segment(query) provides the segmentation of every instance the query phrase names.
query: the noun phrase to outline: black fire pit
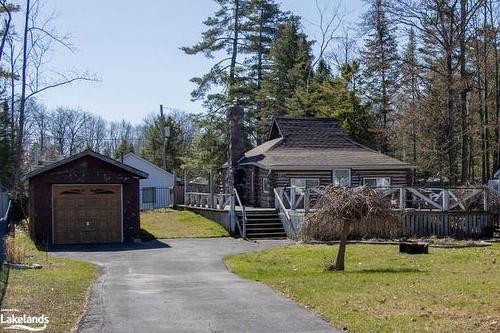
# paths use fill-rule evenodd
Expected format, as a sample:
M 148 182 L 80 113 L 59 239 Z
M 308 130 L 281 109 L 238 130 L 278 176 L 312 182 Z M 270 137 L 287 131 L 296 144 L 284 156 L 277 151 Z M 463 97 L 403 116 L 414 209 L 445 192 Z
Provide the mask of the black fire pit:
M 401 253 L 414 254 L 427 254 L 429 253 L 428 248 L 428 243 L 422 242 L 414 242 L 404 241 L 399 244 L 399 252 Z

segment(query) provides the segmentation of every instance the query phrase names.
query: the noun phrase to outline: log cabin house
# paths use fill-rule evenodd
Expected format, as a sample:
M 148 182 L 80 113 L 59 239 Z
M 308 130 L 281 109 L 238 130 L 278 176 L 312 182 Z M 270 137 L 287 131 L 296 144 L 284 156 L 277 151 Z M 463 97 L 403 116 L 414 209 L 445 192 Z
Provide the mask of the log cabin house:
M 368 148 L 352 140 L 334 119 L 326 118 L 296 118 L 280 117 L 274 119 L 269 135 L 268 141 L 242 154 L 238 160 L 235 181 L 235 186 L 244 205 L 254 207 L 269 208 L 274 206 L 274 188 L 282 188 L 293 187 L 299 190 L 323 185 L 334 184 L 344 186 L 359 186 L 364 185 L 382 188 L 392 186 L 406 186 L 411 184 L 413 166 Z M 227 179 L 228 163 L 222 167 L 223 179 Z M 223 185 L 225 192 L 229 191 L 226 180 Z M 238 155 L 237 151 L 230 154 Z

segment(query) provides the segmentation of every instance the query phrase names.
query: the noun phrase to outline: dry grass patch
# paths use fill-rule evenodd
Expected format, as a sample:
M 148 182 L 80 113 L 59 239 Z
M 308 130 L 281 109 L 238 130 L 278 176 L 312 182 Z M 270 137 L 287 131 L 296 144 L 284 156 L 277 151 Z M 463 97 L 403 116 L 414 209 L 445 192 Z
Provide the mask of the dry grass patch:
M 89 289 L 96 276 L 96 268 L 94 264 L 68 259 L 55 257 L 37 249 L 26 233 L 18 230 L 14 241 L 25 250 L 24 263 L 32 264 L 37 263 L 43 265 L 43 269 L 33 270 L 22 270 L 10 269 L 8 278 L 6 291 L 1 308 L 16 309 L 27 315 L 47 315 L 50 321 L 48 327 L 44 332 L 70 332 L 77 323 L 84 310 Z
M 432 248 L 429 255 L 416 255 L 400 254 L 396 245 L 379 245 L 351 244 L 347 247 L 346 272 L 324 272 L 324 262 L 337 250 L 338 246 L 318 245 L 299 245 L 240 255 L 226 258 L 226 262 L 232 271 L 245 278 L 261 281 L 282 292 L 324 316 L 338 327 L 347 327 L 350 332 L 485 332 L 500 331 L 500 243 L 490 247 L 450 249 Z
M 24 247 L 22 239 L 18 239 L 9 235 L 5 240 L 5 248 L 6 260 L 10 263 L 17 263 L 21 264 L 25 262 L 26 258 L 26 250 Z

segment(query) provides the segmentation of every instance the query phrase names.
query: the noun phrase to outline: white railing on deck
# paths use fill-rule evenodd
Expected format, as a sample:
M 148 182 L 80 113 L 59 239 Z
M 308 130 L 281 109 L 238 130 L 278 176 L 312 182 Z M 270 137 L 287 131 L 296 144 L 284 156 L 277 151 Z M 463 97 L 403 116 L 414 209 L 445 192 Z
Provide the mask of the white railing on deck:
M 275 207 L 278 211 L 279 215 L 284 217 L 281 220 L 284 226 L 288 236 L 291 237 L 297 235 L 297 231 L 295 227 L 289 212 L 282 199 L 284 195 L 283 190 L 282 188 L 276 188 L 274 189 L 275 201 Z
M 483 211 L 485 212 L 489 210 L 489 195 L 490 189 L 486 187 L 452 188 L 428 188 L 406 187 L 386 187 L 377 189 L 382 197 L 387 197 L 391 202 L 394 209 L 436 210 L 441 211 Z M 314 199 L 321 196 L 321 190 L 316 188 L 303 190 L 292 187 L 275 189 L 275 196 L 286 210 L 310 210 Z
M 241 201 L 237 191 L 238 190 L 234 189 L 233 190 L 235 201 L 233 198 L 231 201 L 231 209 L 235 219 L 235 222 L 242 237 L 242 238 L 246 238 L 246 231 L 247 217 L 245 208 Z M 242 221 L 239 220 L 237 215 L 236 212 L 236 203 L 240 208 L 242 217 Z
M 231 198 L 231 194 L 222 194 L 194 192 L 185 192 L 185 198 L 184 203 L 186 206 L 204 208 L 208 208 L 220 210 L 225 210 L 230 204 Z

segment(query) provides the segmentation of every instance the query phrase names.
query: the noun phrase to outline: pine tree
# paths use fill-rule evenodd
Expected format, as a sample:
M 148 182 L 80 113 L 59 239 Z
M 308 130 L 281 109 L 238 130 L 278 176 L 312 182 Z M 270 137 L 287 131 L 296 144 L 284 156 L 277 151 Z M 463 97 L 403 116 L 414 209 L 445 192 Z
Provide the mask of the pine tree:
M 125 155 L 132 152 L 133 154 L 134 152 L 134 148 L 132 143 L 125 139 L 122 139 L 120 143 L 116 149 L 114 153 L 114 158 L 116 159 L 120 159 Z
M 402 128 L 398 128 L 399 135 L 404 137 L 400 141 L 402 144 L 402 148 L 403 157 L 410 156 L 412 158 L 403 158 L 410 161 L 415 165 L 417 164 L 417 125 L 419 101 L 421 97 L 421 78 L 422 73 L 418 58 L 415 32 L 412 27 L 409 32 L 408 39 L 402 58 L 401 69 L 400 99 L 402 107 L 402 112 L 399 119 Z M 406 139 L 409 135 L 411 145 L 410 150 L 406 145 Z M 407 154 L 408 149 L 411 153 Z
M 201 172 L 209 170 L 215 171 L 224 163 L 227 161 L 226 150 L 226 125 L 222 118 L 211 117 L 210 115 L 201 114 L 196 116 L 194 122 L 200 129 L 194 138 L 189 152 L 184 155 L 182 168 L 190 170 Z
M 265 138 L 270 121 L 274 117 L 289 114 L 300 115 L 304 115 L 304 109 L 296 95 L 300 88 L 305 86 L 312 58 L 311 51 L 311 47 L 312 43 L 307 40 L 307 36 L 299 30 L 300 22 L 299 17 L 292 17 L 279 27 L 277 38 L 271 47 L 269 57 L 270 65 L 269 74 L 264 78 L 262 88 L 258 97 L 262 107 L 259 111 L 259 118 L 261 122 L 259 125 L 258 133 L 261 138 Z
M 161 114 L 154 118 L 151 123 L 146 126 L 145 135 L 145 143 L 142 154 L 149 161 L 167 170 L 173 171 L 178 169 L 181 165 L 182 153 L 182 134 L 180 125 L 171 117 Z
M 208 58 L 214 58 L 214 53 L 223 52 L 228 56 L 220 60 L 211 68 L 209 72 L 200 77 L 195 77 L 190 80 L 198 85 L 191 95 L 194 100 L 203 100 L 207 107 L 212 107 L 221 108 L 238 99 L 239 91 L 238 85 L 240 80 L 239 74 L 243 72 L 243 68 L 239 65 L 238 58 L 240 54 L 241 48 L 245 43 L 245 37 L 243 29 L 245 26 L 245 18 L 248 14 L 250 7 L 249 0 L 213 0 L 218 4 L 219 8 L 214 15 L 210 17 L 203 22 L 208 29 L 202 33 L 202 40 L 198 43 L 191 47 L 180 47 L 187 54 L 195 54 L 202 53 Z M 214 87 L 222 87 L 227 90 L 227 94 L 219 92 L 210 93 Z
M 0 186 L 7 186 L 11 184 L 12 171 L 13 163 L 13 154 L 11 138 L 10 131 L 11 131 L 9 119 L 9 111 L 8 102 L 4 99 L 0 113 Z
M 243 29 L 246 31 L 247 43 L 241 50 L 247 57 L 245 61 L 246 75 L 246 79 L 240 95 L 240 105 L 245 109 L 246 117 L 246 122 L 249 133 L 254 133 L 256 144 L 262 143 L 262 137 L 255 135 L 257 129 L 256 125 L 261 123 L 260 115 L 259 111 L 262 107 L 261 100 L 257 97 L 262 88 L 264 78 L 269 74 L 270 66 L 270 62 L 269 55 L 272 44 L 276 38 L 279 26 L 284 22 L 289 14 L 281 11 L 279 5 L 273 0 L 251 0 L 247 20 Z
M 388 17 L 386 13 L 388 9 L 387 4 L 388 0 L 369 0 L 370 7 L 364 18 L 364 29 L 367 36 L 365 40 L 365 46 L 361 53 L 365 72 L 368 95 L 377 114 L 381 128 L 381 149 L 384 153 L 388 151 L 388 125 L 392 111 L 392 106 L 393 98 L 397 88 L 398 65 L 397 42 L 394 33 L 395 27 Z
M 373 125 L 373 118 L 370 111 L 370 105 L 362 103 L 357 90 L 356 86 L 359 75 L 359 66 L 357 62 L 353 62 L 349 64 L 344 64 L 340 69 L 340 76 L 337 77 L 333 75 L 330 67 L 324 60 L 320 60 L 312 78 L 309 88 L 304 87 L 296 94 L 308 116 L 323 117 L 330 117 L 338 120 L 340 124 L 350 137 L 361 143 L 369 145 L 373 145 L 373 138 L 370 130 Z

